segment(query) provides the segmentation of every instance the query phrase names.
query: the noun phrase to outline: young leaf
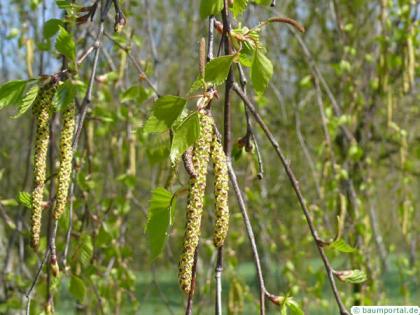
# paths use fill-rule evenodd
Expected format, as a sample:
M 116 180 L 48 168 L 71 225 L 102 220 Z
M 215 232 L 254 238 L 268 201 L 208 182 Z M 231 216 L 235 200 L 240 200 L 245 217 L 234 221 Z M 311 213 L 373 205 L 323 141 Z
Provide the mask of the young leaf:
M 34 86 L 27 91 L 25 95 L 19 103 L 18 101 L 18 113 L 12 118 L 17 118 L 24 114 L 32 105 L 36 98 L 38 94 L 39 88 L 38 84 L 35 84 Z
M 59 31 L 60 27 L 64 25 L 62 20 L 58 19 L 50 19 L 44 23 L 43 30 L 43 35 L 45 39 L 51 38 L 53 36 Z
M 239 60 L 242 66 L 249 67 L 251 67 L 253 62 L 255 52 L 255 48 L 247 42 L 244 42 L 240 53 Z
M 304 313 L 297 302 L 292 298 L 288 298 L 286 301 L 287 308 L 290 310 L 290 315 L 304 315 Z
M 353 283 L 351 284 L 357 283 L 361 283 L 365 281 L 366 281 L 367 277 L 364 271 L 356 269 L 355 270 L 337 271 L 335 274 L 339 280 L 340 280 L 347 283 Z
M 19 192 L 17 196 L 17 201 L 24 206 L 29 209 L 33 208 L 32 207 L 31 197 L 30 193 L 26 192 Z
M 121 97 L 121 102 L 135 101 L 137 104 L 141 104 L 143 102 L 148 98 L 150 94 L 148 92 L 144 87 L 140 86 L 131 86 L 131 87 L 124 91 Z
M 234 16 L 236 17 L 244 12 L 248 4 L 248 0 L 235 0 L 233 3 L 232 11 Z
M 79 263 L 84 267 L 88 266 L 93 255 L 93 246 L 91 237 L 85 234 L 80 237 L 76 247 L 74 247 L 71 257 L 72 262 Z
M 216 58 L 207 63 L 205 70 L 205 82 L 212 82 L 217 85 L 224 83 L 229 73 L 230 68 L 233 61 L 234 55 L 227 55 L 229 56 L 224 56 Z
M 199 78 L 194 81 L 188 93 L 188 95 L 190 95 L 194 92 L 205 87 L 205 83 L 203 79 Z
M 200 15 L 202 19 L 203 19 L 211 15 L 215 15 L 219 13 L 220 13 L 224 6 L 224 0 L 201 0 L 200 5 Z
M 262 95 L 267 87 L 270 80 L 273 74 L 273 66 L 270 60 L 265 56 L 264 52 L 260 49 L 256 49 L 254 55 L 253 61 L 251 69 L 251 78 L 255 89 L 258 95 Z
M 172 127 L 173 124 L 182 112 L 187 102 L 187 100 L 183 98 L 175 96 L 161 96 L 155 103 L 153 107 L 151 115 L 146 122 L 144 129 L 145 132 L 162 132 L 167 130 Z
M 70 285 L 69 290 L 73 297 L 77 299 L 78 301 L 83 302 L 84 298 L 86 294 L 86 288 L 84 283 L 82 279 L 74 275 L 72 275 L 70 281 Z
M 59 30 L 56 41 L 55 47 L 57 50 L 59 52 L 70 60 L 75 62 L 76 58 L 76 52 L 75 43 L 72 37 L 67 31 L 66 29 L 61 26 L 59 26 Z
M 261 5 L 270 5 L 272 2 L 272 0 L 255 0 L 255 3 Z
M 171 221 L 171 210 L 173 206 L 171 203 L 172 197 L 172 193 L 161 187 L 160 187 L 153 190 L 149 205 L 148 215 L 148 219 L 146 227 L 146 231 L 149 241 L 152 259 L 155 259 L 161 252 L 163 248 L 167 235 L 167 231 L 172 222 Z
M 25 89 L 26 85 L 28 81 L 22 80 L 14 80 L 16 81 L 11 81 L 7 82 L 0 86 L 0 110 L 3 108 L 13 104 L 16 104 L 20 100 Z
M 182 155 L 188 148 L 194 144 L 199 135 L 200 131 L 199 121 L 198 114 L 194 113 L 185 118 L 177 128 L 175 128 L 171 146 L 170 159 L 173 164 L 181 154 Z
M 342 239 L 338 239 L 331 243 L 328 247 L 336 250 L 342 252 L 346 253 L 350 253 L 356 251 L 356 249 L 348 244 L 343 240 Z
M 66 109 L 68 105 L 74 102 L 77 90 L 75 84 L 74 86 L 70 80 L 66 80 L 65 82 L 58 87 L 53 99 L 53 104 L 54 108 L 58 111 L 62 111 Z

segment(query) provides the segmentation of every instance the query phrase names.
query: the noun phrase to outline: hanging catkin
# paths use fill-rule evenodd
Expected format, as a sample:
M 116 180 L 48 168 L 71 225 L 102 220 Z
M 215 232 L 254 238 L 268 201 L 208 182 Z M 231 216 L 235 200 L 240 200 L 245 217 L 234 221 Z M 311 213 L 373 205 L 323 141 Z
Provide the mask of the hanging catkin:
M 52 99 L 55 92 L 55 88 L 53 84 L 48 84 L 40 89 L 33 106 L 34 114 L 36 118 L 36 132 L 34 156 L 33 176 L 34 180 L 34 188 L 32 194 L 32 206 L 31 229 L 31 244 L 34 249 L 38 249 L 40 236 L 43 201 L 43 197 L 46 175 L 47 154 L 49 141 L 49 125 Z
M 222 247 L 227 234 L 229 223 L 228 193 L 229 188 L 228 179 L 228 175 L 226 157 L 222 146 L 215 132 L 213 134 L 211 149 L 211 156 L 214 166 L 215 181 L 214 182 L 214 189 L 216 202 L 215 209 L 216 220 L 213 238 L 214 245 L 217 247 Z
M 188 294 L 191 287 L 192 273 L 195 251 L 198 245 L 200 233 L 201 218 L 203 211 L 204 196 L 206 184 L 207 169 L 213 130 L 213 119 L 202 112 L 199 113 L 200 125 L 200 135 L 194 146 L 192 159 L 194 167 L 196 173 L 196 177 L 191 177 L 191 184 L 189 192 L 187 207 L 187 220 L 183 246 L 183 252 L 180 259 L 179 266 L 179 282 L 183 291 Z
M 61 131 L 60 144 L 60 164 L 57 177 L 57 190 L 55 207 L 53 215 L 55 220 L 58 220 L 64 211 L 67 200 L 68 194 L 68 190 L 71 179 L 72 164 L 73 154 L 72 143 L 75 126 L 75 108 L 74 104 L 70 104 L 63 112 L 63 126 Z

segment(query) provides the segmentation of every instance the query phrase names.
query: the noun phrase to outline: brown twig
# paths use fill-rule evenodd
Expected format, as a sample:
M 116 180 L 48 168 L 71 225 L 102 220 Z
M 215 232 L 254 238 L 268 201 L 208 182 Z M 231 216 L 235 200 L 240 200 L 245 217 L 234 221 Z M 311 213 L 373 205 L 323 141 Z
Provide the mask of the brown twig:
M 25 295 L 27 299 L 26 311 L 26 315 L 29 315 L 30 313 L 30 305 L 32 297 L 31 295 L 34 288 L 38 280 L 44 265 L 45 265 L 46 262 L 50 253 L 49 248 L 47 248 L 43 259 L 40 264 L 33 280 L 30 287 Z
M 131 52 L 129 48 L 122 45 L 113 39 L 111 35 L 106 32 L 104 32 L 104 36 L 105 36 L 121 49 L 126 52 L 128 57 L 135 67 L 138 73 L 139 73 L 139 77 L 140 79 L 145 81 L 158 97 L 160 96 L 160 95 L 157 89 L 150 79 L 146 74 L 139 62 L 135 59 Z
M 300 189 L 299 184 L 290 166 L 290 162 L 286 158 L 276 140 L 266 124 L 257 111 L 255 107 L 245 94 L 242 91 L 240 87 L 237 83 L 234 82 L 233 89 L 239 96 L 242 99 L 253 115 L 255 119 L 262 129 L 275 150 L 284 168 L 294 190 L 305 217 L 316 246 L 324 264 L 332 290 L 341 314 L 345 315 L 349 314 L 344 305 L 339 294 L 335 281 L 334 275 L 334 271 L 326 255 L 322 246 L 322 242 L 318 235 L 303 196 Z
M 192 274 L 190 290 L 188 296 L 187 305 L 185 314 L 188 315 L 192 315 L 192 311 L 193 299 L 195 288 L 196 283 L 197 265 L 198 256 L 199 246 L 197 246 L 196 250 L 195 248 L 194 259 L 192 269 Z
M 245 136 L 240 139 L 239 142 L 244 145 L 246 151 L 251 152 L 253 148 L 251 142 L 255 143 L 254 144 L 257 157 L 258 166 L 258 170 L 257 177 L 259 180 L 263 179 L 264 173 L 264 166 L 258 142 L 256 136 L 255 131 L 252 126 L 252 123 L 249 116 L 248 107 L 244 106 L 245 115 L 247 128 Z M 246 90 L 247 80 L 242 66 L 238 62 L 237 67 L 238 65 L 239 78 L 242 90 L 246 95 Z

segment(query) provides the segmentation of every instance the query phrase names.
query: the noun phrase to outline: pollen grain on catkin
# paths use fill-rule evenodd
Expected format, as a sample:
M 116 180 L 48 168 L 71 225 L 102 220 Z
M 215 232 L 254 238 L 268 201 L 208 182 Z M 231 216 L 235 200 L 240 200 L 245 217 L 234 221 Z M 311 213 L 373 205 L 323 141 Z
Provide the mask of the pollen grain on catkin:
M 43 205 L 43 198 L 46 176 L 47 155 L 49 140 L 49 125 L 51 114 L 52 100 L 56 90 L 54 84 L 47 84 L 40 89 L 33 105 L 33 110 L 36 121 L 36 132 L 34 153 L 33 176 L 34 186 L 32 194 L 32 205 L 31 228 L 31 244 L 34 249 L 37 249 L 39 245 L 41 226 L 42 211 Z
M 200 134 L 194 146 L 192 160 L 196 173 L 196 177 L 191 177 L 190 182 L 190 186 L 186 213 L 187 219 L 182 253 L 179 264 L 179 281 L 181 289 L 187 294 L 190 293 L 195 251 L 199 243 L 201 220 L 203 209 L 204 197 L 206 185 L 206 179 L 213 129 L 213 119 L 202 110 L 199 112 L 200 126 Z
M 226 157 L 223 148 L 215 132 L 213 134 L 211 148 L 211 157 L 214 167 L 214 173 L 215 177 L 214 186 L 214 190 L 216 202 L 215 209 L 216 219 L 213 240 L 214 245 L 218 248 L 223 246 L 228 231 L 229 223 L 229 213 L 228 200 L 229 182 Z
M 58 220 L 64 211 L 66 204 L 68 195 L 68 191 L 71 179 L 72 166 L 73 152 L 72 144 L 75 127 L 75 108 L 74 104 L 70 104 L 63 112 L 63 124 L 61 132 L 60 143 L 60 164 L 57 177 L 57 190 L 55 208 L 53 214 L 55 220 Z

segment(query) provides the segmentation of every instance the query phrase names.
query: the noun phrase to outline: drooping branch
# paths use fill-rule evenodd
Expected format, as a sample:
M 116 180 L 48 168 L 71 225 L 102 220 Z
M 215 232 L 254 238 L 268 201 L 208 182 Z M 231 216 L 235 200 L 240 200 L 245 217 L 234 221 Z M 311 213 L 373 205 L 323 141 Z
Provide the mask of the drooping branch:
M 233 81 L 233 72 L 231 67 L 227 78 L 225 82 L 224 114 L 224 129 L 223 146 L 225 154 L 229 161 L 232 148 L 232 142 L 231 135 L 232 131 L 231 102 L 231 92 Z M 216 315 L 222 315 L 222 284 L 223 262 L 223 246 L 217 248 L 217 261 L 215 270 L 216 292 L 215 311 Z M 224 30 L 223 35 L 224 55 L 232 55 L 232 44 L 230 40 L 230 17 L 228 0 L 224 0 L 224 6 L 222 11 L 222 15 Z M 214 23 L 214 19 L 210 18 L 209 25 L 212 28 L 209 31 L 209 42 L 213 41 Z M 209 55 L 212 55 L 212 51 Z
M 40 264 L 33 280 L 30 287 L 26 293 L 25 295 L 27 299 L 26 312 L 25 314 L 28 315 L 30 314 L 30 308 L 32 296 L 32 293 L 37 283 L 43 268 L 48 259 L 50 252 L 48 246 L 45 252 L 44 257 Z
M 335 272 L 330 263 L 325 253 L 323 246 L 324 242 L 319 237 L 308 209 L 304 198 L 299 186 L 299 183 L 291 168 L 290 163 L 286 158 L 270 130 L 262 118 L 256 110 L 255 106 L 243 92 L 238 84 L 234 82 L 233 89 L 243 101 L 250 111 L 272 145 L 282 164 L 294 190 L 305 217 L 316 246 L 318 250 L 325 267 L 332 290 L 341 314 L 345 315 L 349 314 L 342 301 L 336 285 L 334 276 Z
M 265 287 L 262 268 L 254 233 L 253 230 L 246 207 L 243 195 L 240 189 L 237 178 L 231 163 L 230 158 L 228 158 L 228 170 L 231 183 L 233 187 L 238 204 L 243 218 L 248 238 L 250 242 L 251 246 L 252 253 L 253 253 L 259 287 L 260 311 L 260 315 L 265 315 Z
M 264 167 L 261 153 L 255 132 L 253 128 L 248 109 L 245 105 L 244 107 L 246 122 L 246 135 L 239 140 L 240 144 L 244 146 L 246 151 L 252 152 L 253 148 L 251 142 L 253 142 L 255 147 L 256 155 L 257 155 L 258 169 L 257 178 L 261 180 L 264 175 Z M 237 66 L 238 66 L 239 77 L 240 83 L 242 90 L 246 96 L 246 92 L 247 80 L 244 71 L 241 65 L 238 62 Z

